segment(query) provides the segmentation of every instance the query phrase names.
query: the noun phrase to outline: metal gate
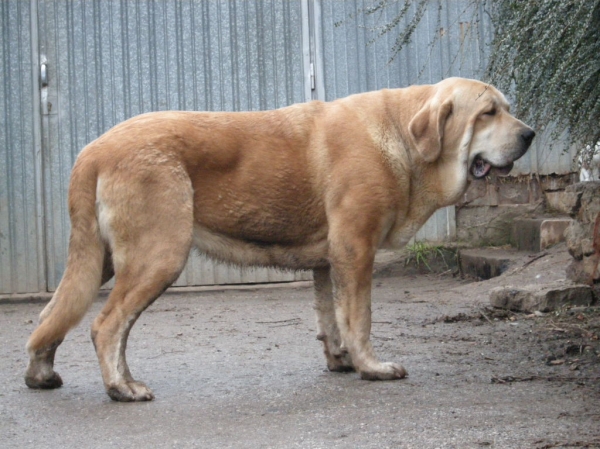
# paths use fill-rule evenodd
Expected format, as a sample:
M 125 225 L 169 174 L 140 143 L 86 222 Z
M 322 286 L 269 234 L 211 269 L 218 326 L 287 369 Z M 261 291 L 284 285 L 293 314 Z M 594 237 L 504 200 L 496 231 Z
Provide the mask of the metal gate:
M 43 230 L 43 190 L 41 184 L 42 179 L 38 73 L 37 52 L 37 29 L 35 8 L 26 1 L 0 1 L 0 102 L 2 109 L 0 116 L 0 293 L 37 292 L 46 290 L 44 235 Z
M 42 100 L 46 209 L 48 288 L 55 289 L 64 270 L 69 231 L 66 202 L 69 173 L 78 152 L 89 142 L 117 123 L 140 113 L 159 110 L 255 110 L 276 108 L 305 100 L 304 91 L 302 44 L 302 11 L 300 2 L 276 1 L 73 1 L 39 0 L 40 64 L 47 64 L 48 78 L 42 89 Z M 176 286 L 191 285 L 286 281 L 306 276 L 269 269 L 244 269 L 216 263 L 193 253 Z
M 482 42 L 488 38 L 488 25 L 480 24 L 474 40 L 464 41 L 460 13 L 469 0 L 448 2 L 443 19 L 447 30 L 433 49 L 426 47 L 436 23 L 433 11 L 419 27 L 414 42 L 390 64 L 390 43 L 386 38 L 369 45 L 368 28 L 358 23 L 360 10 L 369 2 L 313 0 L 173 0 L 5 0 L 0 3 L 1 44 L 0 49 L 0 81 L 3 111 L 0 115 L 0 293 L 54 291 L 64 270 L 69 230 L 66 202 L 69 174 L 77 153 L 89 142 L 121 121 L 140 113 L 157 110 L 253 110 L 270 109 L 313 99 L 330 100 L 360 91 L 437 81 L 449 75 L 478 76 L 485 56 Z M 217 264 L 193 253 L 176 286 L 284 281 L 307 278 L 307 273 L 288 273 L 270 269 L 243 269 Z M 419 238 L 438 240 L 454 236 L 454 208 L 439 211 L 419 232 Z M 451 64 L 452 45 L 469 46 L 460 64 Z M 430 9 L 437 12 L 440 2 L 432 0 Z

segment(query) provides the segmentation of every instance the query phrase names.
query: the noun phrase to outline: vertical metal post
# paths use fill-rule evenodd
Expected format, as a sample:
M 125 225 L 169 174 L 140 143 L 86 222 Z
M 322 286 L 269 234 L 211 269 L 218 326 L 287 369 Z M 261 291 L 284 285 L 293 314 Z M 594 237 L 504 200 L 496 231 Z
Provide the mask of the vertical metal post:
M 313 99 L 312 94 L 312 72 L 311 67 L 312 61 L 311 62 L 310 40 L 311 42 L 310 33 L 311 28 L 310 23 L 309 0 L 301 0 L 302 16 L 302 44 L 304 76 L 304 100 L 309 101 Z
M 34 147 L 32 147 L 35 173 L 36 222 L 37 238 L 37 249 L 38 291 L 48 291 L 47 254 L 45 216 L 45 203 L 43 162 L 42 129 L 41 80 L 39 47 L 38 0 L 30 0 L 31 28 L 31 43 L 32 93 L 33 105 L 32 109 L 33 125 L 33 135 Z
M 305 80 L 305 100 L 308 101 L 316 99 L 321 100 L 325 100 L 324 78 L 322 72 L 324 66 L 322 53 L 323 45 L 321 30 L 321 4 L 320 0 L 301 0 L 302 10 L 302 27 L 303 53 Z
M 323 72 L 324 68 L 323 51 L 322 26 L 321 0 L 312 0 L 312 13 L 313 43 L 312 47 L 313 51 L 313 62 L 315 87 L 314 91 L 314 98 L 323 101 L 326 99 L 325 93 L 324 78 Z

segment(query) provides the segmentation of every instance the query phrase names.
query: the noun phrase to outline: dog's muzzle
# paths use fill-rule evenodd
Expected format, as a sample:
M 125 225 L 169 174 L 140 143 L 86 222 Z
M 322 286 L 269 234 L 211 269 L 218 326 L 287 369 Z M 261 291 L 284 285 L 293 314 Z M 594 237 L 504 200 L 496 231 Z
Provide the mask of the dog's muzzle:
M 476 178 L 481 178 L 487 176 L 492 169 L 500 176 L 507 176 L 514 166 L 514 162 L 524 155 L 529 148 L 536 134 L 534 130 L 528 127 L 519 136 L 519 147 L 517 155 L 511 162 L 502 166 L 493 165 L 478 155 L 474 160 L 471 166 L 471 174 Z

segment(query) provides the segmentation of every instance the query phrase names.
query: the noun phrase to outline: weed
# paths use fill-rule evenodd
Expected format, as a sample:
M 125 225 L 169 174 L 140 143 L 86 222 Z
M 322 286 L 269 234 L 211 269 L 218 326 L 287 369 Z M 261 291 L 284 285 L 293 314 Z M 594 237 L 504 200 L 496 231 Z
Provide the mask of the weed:
M 429 271 L 433 271 L 429 263 L 430 260 L 440 257 L 447 268 L 449 266 L 444 255 L 444 247 L 439 245 L 432 245 L 423 241 L 415 241 L 414 243 L 406 247 L 407 257 L 405 261 L 405 265 L 409 265 L 413 261 L 417 267 L 424 265 Z

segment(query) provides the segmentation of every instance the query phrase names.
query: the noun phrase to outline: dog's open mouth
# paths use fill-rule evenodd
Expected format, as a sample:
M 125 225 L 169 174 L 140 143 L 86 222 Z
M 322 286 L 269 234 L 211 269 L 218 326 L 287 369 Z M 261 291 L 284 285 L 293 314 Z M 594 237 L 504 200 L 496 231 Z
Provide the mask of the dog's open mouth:
M 515 164 L 511 163 L 503 167 L 497 167 L 493 166 L 480 157 L 476 157 L 471 167 L 471 171 L 472 175 L 476 178 L 481 178 L 489 174 L 492 169 L 494 172 L 500 176 L 507 176 Z

